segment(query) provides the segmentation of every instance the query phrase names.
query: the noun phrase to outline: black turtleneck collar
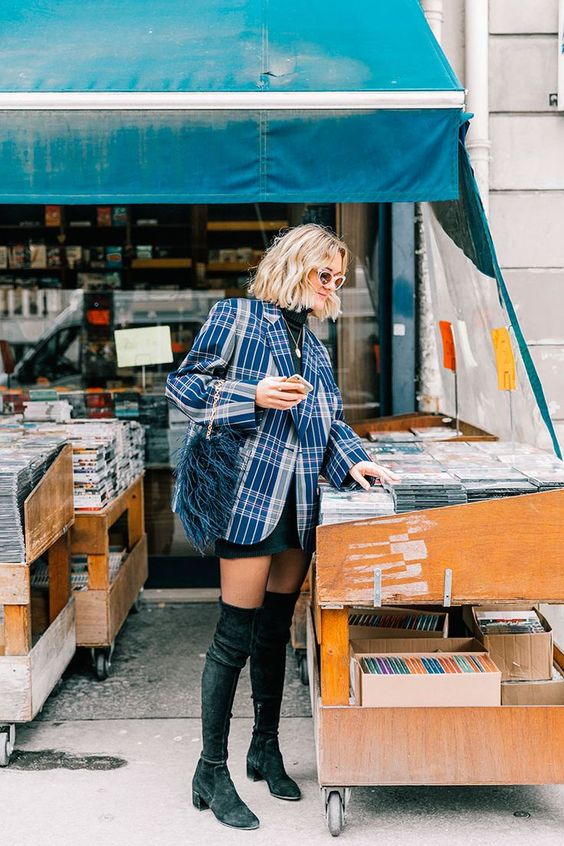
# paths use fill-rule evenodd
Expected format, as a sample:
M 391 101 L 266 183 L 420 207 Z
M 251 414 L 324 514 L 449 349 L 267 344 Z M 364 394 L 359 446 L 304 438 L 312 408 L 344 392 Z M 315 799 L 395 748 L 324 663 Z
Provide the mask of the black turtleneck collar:
M 282 308 L 280 309 L 285 319 L 290 325 L 292 328 L 296 328 L 298 331 L 304 325 L 312 309 L 302 309 L 298 311 Z

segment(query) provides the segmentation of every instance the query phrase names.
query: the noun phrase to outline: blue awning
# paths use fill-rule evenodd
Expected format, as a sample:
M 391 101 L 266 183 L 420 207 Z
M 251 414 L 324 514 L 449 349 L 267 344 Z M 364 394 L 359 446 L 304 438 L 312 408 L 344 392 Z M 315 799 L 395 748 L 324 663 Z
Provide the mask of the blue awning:
M 457 142 L 463 99 L 462 89 L 430 31 L 417 0 L 351 0 L 344 5 L 333 0 L 153 0 L 6 0 L 0 8 L 0 202 L 172 202 L 407 201 L 448 199 L 458 196 Z

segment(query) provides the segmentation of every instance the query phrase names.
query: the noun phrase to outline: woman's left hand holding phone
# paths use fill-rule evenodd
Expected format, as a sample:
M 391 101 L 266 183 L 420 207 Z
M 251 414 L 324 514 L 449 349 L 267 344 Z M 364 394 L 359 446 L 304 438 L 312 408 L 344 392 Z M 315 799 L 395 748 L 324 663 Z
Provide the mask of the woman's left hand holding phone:
M 286 377 L 265 377 L 257 384 L 256 399 L 256 405 L 262 408 L 272 408 L 282 410 L 288 410 L 297 405 L 307 396 L 307 390 L 300 383 L 287 381 Z

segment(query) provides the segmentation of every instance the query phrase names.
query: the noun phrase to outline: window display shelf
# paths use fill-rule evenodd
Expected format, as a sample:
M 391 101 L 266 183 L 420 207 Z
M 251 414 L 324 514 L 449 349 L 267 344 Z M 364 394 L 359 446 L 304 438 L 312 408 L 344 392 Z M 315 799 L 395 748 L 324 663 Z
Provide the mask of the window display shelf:
M 239 220 L 216 221 L 210 220 L 207 223 L 207 231 L 274 231 L 288 227 L 289 224 L 287 220 L 265 220 L 261 221 Z

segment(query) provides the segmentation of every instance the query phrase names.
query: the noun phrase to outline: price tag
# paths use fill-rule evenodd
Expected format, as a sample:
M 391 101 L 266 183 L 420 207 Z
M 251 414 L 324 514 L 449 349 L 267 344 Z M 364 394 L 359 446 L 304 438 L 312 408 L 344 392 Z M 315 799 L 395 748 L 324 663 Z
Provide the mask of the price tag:
M 499 327 L 491 330 L 496 362 L 498 381 L 498 389 L 512 391 L 516 389 L 516 379 L 515 362 L 509 332 L 505 327 Z
M 456 352 L 452 324 L 448 321 L 439 321 L 439 326 L 441 335 L 443 350 L 443 366 L 451 371 L 456 372 Z

